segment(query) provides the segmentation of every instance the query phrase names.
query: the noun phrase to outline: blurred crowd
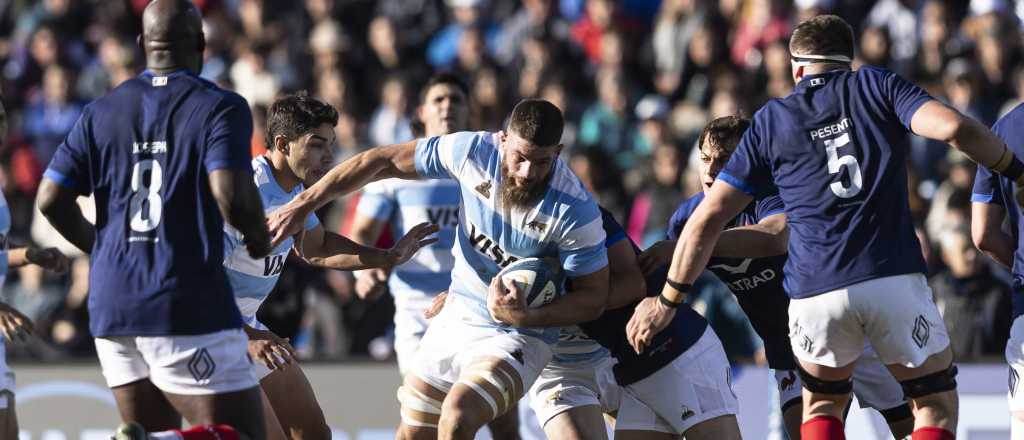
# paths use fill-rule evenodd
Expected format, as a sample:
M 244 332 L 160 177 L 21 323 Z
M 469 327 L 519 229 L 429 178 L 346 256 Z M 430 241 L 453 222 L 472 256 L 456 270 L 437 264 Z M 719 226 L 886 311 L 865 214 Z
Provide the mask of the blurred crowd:
M 613 212 L 636 242 L 646 246 L 662 238 L 670 215 L 680 201 L 699 190 L 694 143 L 705 122 L 731 113 L 750 115 L 769 99 L 787 95 L 793 86 L 786 41 L 794 23 L 820 13 L 836 13 L 854 27 L 860 49 L 855 63 L 886 67 L 905 76 L 959 110 L 989 125 L 1024 98 L 1024 67 L 1021 43 L 1024 1 L 991 0 L 193 0 L 204 12 L 207 46 L 203 76 L 244 96 L 252 107 L 256 126 L 251 146 L 254 156 L 265 151 L 262 118 L 276 95 L 305 90 L 340 110 L 335 157 L 341 160 L 372 146 L 412 139 L 410 125 L 420 86 L 435 71 L 453 71 L 470 84 L 471 130 L 498 130 L 511 106 L 523 97 L 544 97 L 559 106 L 567 117 L 565 160 L 606 208 Z M 0 154 L 0 180 L 13 214 L 12 243 L 63 246 L 32 206 L 43 168 L 86 104 L 145 68 L 136 40 L 146 0 L 0 0 L 0 90 L 10 113 L 10 136 Z M 912 210 L 930 267 L 932 286 L 961 361 L 1001 354 L 1009 326 L 1009 276 L 973 248 L 969 227 L 973 165 L 947 148 L 914 138 L 910 157 Z M 316 270 L 296 263 L 287 266 L 277 290 L 260 312 L 261 321 L 295 342 L 305 357 L 332 359 L 365 355 L 386 360 L 390 355 L 391 299 L 365 302 L 354 296 L 351 274 Z M 34 342 L 13 349 L 15 357 L 43 359 L 90 355 L 92 347 L 87 328 L 88 262 L 79 252 L 71 273 L 56 277 L 29 265 L 10 275 L 1 295 L 38 321 Z M 725 287 L 703 277 L 694 305 L 711 320 L 735 361 L 760 361 L 760 344 Z M 320 213 L 325 226 L 345 233 L 357 195 L 328 206 Z

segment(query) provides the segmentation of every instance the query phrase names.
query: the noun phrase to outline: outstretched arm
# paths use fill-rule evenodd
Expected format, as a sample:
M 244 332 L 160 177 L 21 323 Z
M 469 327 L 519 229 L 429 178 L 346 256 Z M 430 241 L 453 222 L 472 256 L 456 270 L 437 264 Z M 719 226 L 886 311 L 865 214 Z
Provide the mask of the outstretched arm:
M 209 172 L 209 182 L 212 194 L 225 221 L 233 227 L 242 233 L 245 246 L 250 256 L 254 258 L 263 258 L 271 251 L 261 198 L 253 180 L 251 172 L 235 169 L 223 168 Z
M 289 203 L 274 212 L 269 219 L 269 224 L 273 237 L 272 241 L 275 246 L 287 237 L 299 233 L 307 215 L 333 199 L 350 193 L 373 181 L 389 178 L 419 179 L 415 164 L 416 140 L 405 143 L 373 148 L 357 155 L 336 166 L 314 185 L 304 191 Z
M 326 231 L 319 225 L 313 229 L 304 233 L 301 239 L 304 259 L 311 264 L 321 267 L 339 270 L 355 270 L 371 268 L 390 268 L 408 261 L 419 249 L 438 240 L 425 238 L 439 230 L 437 226 L 424 223 L 413 228 L 392 249 L 382 249 L 361 245 L 341 235 Z
M 627 326 L 627 337 L 636 351 L 640 354 L 649 344 L 655 335 L 669 325 L 675 314 L 675 307 L 684 302 L 688 288 L 702 272 L 711 256 L 718 238 L 727 222 L 739 214 L 752 198 L 728 183 L 718 180 L 713 185 L 706 197 L 686 224 L 677 243 L 670 268 L 667 282 L 660 296 L 647 298 L 641 302 Z

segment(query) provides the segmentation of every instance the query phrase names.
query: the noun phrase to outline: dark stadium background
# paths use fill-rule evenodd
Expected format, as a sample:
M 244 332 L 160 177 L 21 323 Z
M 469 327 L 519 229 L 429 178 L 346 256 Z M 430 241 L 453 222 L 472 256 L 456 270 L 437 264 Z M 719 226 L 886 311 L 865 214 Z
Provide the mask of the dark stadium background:
M 254 155 L 264 151 L 261 119 L 275 95 L 304 90 L 333 104 L 341 113 L 336 145 L 339 161 L 369 147 L 409 139 L 408 123 L 420 86 L 434 70 L 455 71 L 471 84 L 472 129 L 497 130 L 510 107 L 522 97 L 541 96 L 561 106 L 569 121 L 564 138 L 566 159 L 604 206 L 612 210 L 636 241 L 648 245 L 659 238 L 676 203 L 697 190 L 693 149 L 696 136 L 708 119 L 734 113 L 750 114 L 770 98 L 786 95 L 792 87 L 786 39 L 794 22 L 821 12 L 837 13 L 854 25 L 860 46 L 856 63 L 885 67 L 900 72 L 961 111 L 988 124 L 1021 101 L 1024 91 L 1020 17 L 1024 16 L 1024 2 L 992 0 L 927 1 L 919 0 L 619 0 L 196 0 L 204 12 L 208 45 L 204 76 L 245 96 L 254 110 L 256 132 L 250 144 Z M 0 0 L 0 89 L 10 115 L 10 136 L 0 154 L 0 182 L 13 212 L 12 243 L 55 246 L 55 234 L 32 206 L 42 171 L 85 104 L 140 71 L 144 62 L 135 44 L 145 0 Z M 975 169 L 962 158 L 916 138 L 910 157 L 912 209 L 930 268 L 930 279 L 960 361 L 1000 360 L 1009 328 L 1008 275 L 974 250 L 969 233 L 970 189 Z M 312 269 L 293 261 L 259 316 L 277 332 L 293 339 L 306 359 L 389 358 L 390 296 L 370 304 L 354 298 L 350 274 Z M 81 256 L 69 276 L 52 276 L 30 265 L 10 274 L 1 296 L 37 321 L 37 336 L 29 344 L 9 347 L 16 363 L 77 359 L 96 362 L 86 324 L 87 264 Z M 759 343 L 724 286 L 703 278 L 696 299 L 737 362 L 758 362 Z M 355 197 L 333 203 L 320 212 L 328 227 L 345 232 Z

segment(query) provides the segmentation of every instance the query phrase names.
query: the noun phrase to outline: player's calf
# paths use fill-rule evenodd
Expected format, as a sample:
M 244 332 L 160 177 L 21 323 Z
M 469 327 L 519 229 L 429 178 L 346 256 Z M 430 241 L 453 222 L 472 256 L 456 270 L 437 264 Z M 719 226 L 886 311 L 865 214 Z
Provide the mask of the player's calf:
M 957 368 L 952 363 L 952 354 L 948 345 L 944 350 L 928 357 L 919 367 L 910 368 L 897 364 L 888 365 L 889 369 L 900 382 L 906 396 L 910 401 L 915 420 L 913 438 L 916 440 L 949 439 L 953 438 L 957 423 L 958 398 L 956 394 L 956 380 Z

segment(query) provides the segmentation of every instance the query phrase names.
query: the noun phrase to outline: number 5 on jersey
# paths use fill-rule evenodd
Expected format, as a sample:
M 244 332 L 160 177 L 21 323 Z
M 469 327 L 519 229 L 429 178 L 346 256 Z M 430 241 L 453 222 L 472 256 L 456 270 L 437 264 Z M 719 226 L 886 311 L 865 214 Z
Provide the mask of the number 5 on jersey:
M 839 156 L 838 149 L 850 143 L 850 137 L 849 133 L 845 133 L 836 138 L 823 140 L 827 151 L 827 165 L 829 174 L 832 175 L 839 173 L 844 166 L 848 168 L 849 181 L 850 185 L 846 187 L 841 180 L 830 183 L 830 190 L 837 196 L 841 198 L 850 198 L 855 196 L 862 190 L 862 177 L 861 172 L 857 158 L 852 155 L 847 155 Z
M 134 166 L 131 178 L 131 187 L 133 194 L 130 201 L 129 215 L 130 219 L 129 224 L 132 231 L 143 233 L 152 231 L 159 225 L 162 214 L 162 199 L 159 193 L 162 186 L 162 168 L 159 162 L 153 159 L 148 159 L 137 162 Z

